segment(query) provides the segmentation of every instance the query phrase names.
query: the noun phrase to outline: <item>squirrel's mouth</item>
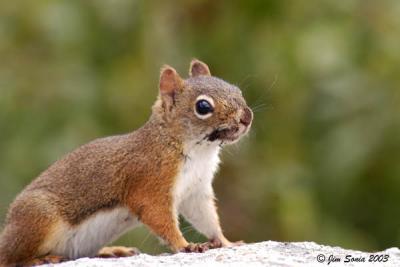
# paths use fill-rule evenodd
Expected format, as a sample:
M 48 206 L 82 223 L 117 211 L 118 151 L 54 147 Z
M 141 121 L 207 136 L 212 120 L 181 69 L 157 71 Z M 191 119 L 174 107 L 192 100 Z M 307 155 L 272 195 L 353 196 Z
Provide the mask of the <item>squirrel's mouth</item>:
M 247 127 L 243 125 L 238 125 L 240 126 L 233 126 L 229 128 L 216 129 L 206 136 L 207 140 L 211 142 L 217 141 L 218 140 L 222 141 L 226 143 L 231 143 L 237 141 L 243 135 L 248 131 L 248 127 Z

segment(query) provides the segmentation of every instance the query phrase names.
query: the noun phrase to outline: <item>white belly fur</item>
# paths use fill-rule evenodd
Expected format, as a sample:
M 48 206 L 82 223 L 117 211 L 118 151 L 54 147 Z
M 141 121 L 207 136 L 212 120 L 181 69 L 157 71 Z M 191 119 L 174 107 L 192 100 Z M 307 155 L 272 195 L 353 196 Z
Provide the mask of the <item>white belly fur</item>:
M 41 252 L 64 256 L 70 259 L 74 259 L 82 257 L 88 257 L 95 256 L 100 248 L 116 239 L 128 230 L 138 225 L 139 223 L 136 217 L 127 208 L 121 207 L 106 211 L 100 211 L 93 215 L 77 226 L 72 226 L 65 222 L 61 221 L 55 225 L 51 231 L 47 240 L 41 248 Z
M 201 144 L 187 145 L 185 151 L 186 159 L 177 177 L 174 192 L 174 198 L 175 206 L 178 210 L 184 200 L 189 196 L 194 194 L 201 196 L 201 193 L 212 194 L 212 183 L 214 174 L 217 170 L 220 161 L 219 156 L 220 147 L 213 143 L 206 142 Z M 197 201 L 194 198 L 193 201 Z

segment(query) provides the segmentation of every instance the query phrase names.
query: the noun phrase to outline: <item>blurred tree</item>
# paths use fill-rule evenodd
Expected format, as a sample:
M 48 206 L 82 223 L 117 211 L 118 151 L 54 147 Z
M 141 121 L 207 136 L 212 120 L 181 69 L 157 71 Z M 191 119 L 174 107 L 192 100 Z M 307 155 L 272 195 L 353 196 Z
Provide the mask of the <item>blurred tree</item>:
M 223 155 L 223 164 L 215 183 L 222 221 L 228 237 L 248 241 L 267 240 L 310 240 L 357 249 L 375 250 L 398 245 L 400 238 L 399 216 L 395 206 L 400 200 L 400 97 L 399 85 L 400 54 L 397 49 L 400 38 L 400 2 L 395 0 L 371 1 L 347 0 L 301 1 L 279 0 L 226 1 L 196 0 L 175 2 L 118 0 L 108 1 L 59 1 L 2 1 L 0 7 L 0 219 L 3 220 L 7 207 L 18 192 L 45 168 L 68 151 L 97 137 L 131 131 L 145 122 L 157 94 L 158 68 L 165 63 L 176 66 L 184 77 L 191 57 L 197 57 L 210 64 L 212 73 L 240 86 L 255 112 L 255 122 L 249 137 L 238 145 L 226 149 Z M 157 253 L 163 250 L 143 228 L 126 235 L 119 243 L 139 246 L 145 251 Z M 191 239 L 202 240 L 185 222 L 183 229 Z

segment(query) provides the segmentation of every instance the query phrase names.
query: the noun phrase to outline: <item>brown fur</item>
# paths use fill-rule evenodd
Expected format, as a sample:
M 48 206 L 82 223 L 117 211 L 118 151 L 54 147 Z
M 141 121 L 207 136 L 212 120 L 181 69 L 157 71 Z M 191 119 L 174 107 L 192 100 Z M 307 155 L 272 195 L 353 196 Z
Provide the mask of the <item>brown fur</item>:
M 229 124 L 235 110 L 246 105 L 239 90 L 219 79 L 209 76 L 208 66 L 196 60 L 191 63 L 192 78 L 182 80 L 173 68 L 166 66 L 161 73 L 159 98 L 153 108 L 153 114 L 145 125 L 132 133 L 98 139 L 80 147 L 53 164 L 20 193 L 10 207 L 3 232 L 0 237 L 0 266 L 9 266 L 18 263 L 27 264 L 36 258 L 47 256 L 51 243 L 45 243 L 50 240 L 58 238 L 57 231 L 60 222 L 75 227 L 97 212 L 118 207 L 125 206 L 156 234 L 167 242 L 175 252 L 189 246 L 179 230 L 176 212 L 173 208 L 172 190 L 178 172 L 184 160 L 183 143 L 220 126 Z M 206 122 L 198 120 L 193 113 L 193 107 L 196 95 L 206 92 L 212 94 L 216 102 L 215 115 Z

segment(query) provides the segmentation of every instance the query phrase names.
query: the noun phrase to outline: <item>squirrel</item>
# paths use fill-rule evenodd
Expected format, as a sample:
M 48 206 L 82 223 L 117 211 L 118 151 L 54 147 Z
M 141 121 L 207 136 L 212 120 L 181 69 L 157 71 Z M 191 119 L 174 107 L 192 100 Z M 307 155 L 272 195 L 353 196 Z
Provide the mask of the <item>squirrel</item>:
M 175 69 L 167 65 L 161 69 L 158 98 L 153 106 L 150 118 L 142 127 L 130 133 L 97 139 L 76 149 L 57 161 L 42 173 L 21 192 L 10 206 L 0 238 L 0 267 L 31 266 L 46 263 L 53 263 L 85 257 L 111 257 L 130 256 L 138 253 L 135 248 L 121 247 L 103 247 L 134 227 L 143 224 L 168 245 L 172 252 L 202 252 L 210 248 L 234 246 L 241 243 L 231 243 L 223 234 L 217 213 L 212 181 L 219 164 L 219 151 L 224 145 L 236 142 L 249 131 L 254 115 L 246 103 L 239 88 L 211 75 L 208 65 L 194 58 L 190 63 L 189 78 L 183 80 Z M 180 214 L 195 228 L 210 241 L 202 244 L 188 243 L 180 232 L 178 218 Z

